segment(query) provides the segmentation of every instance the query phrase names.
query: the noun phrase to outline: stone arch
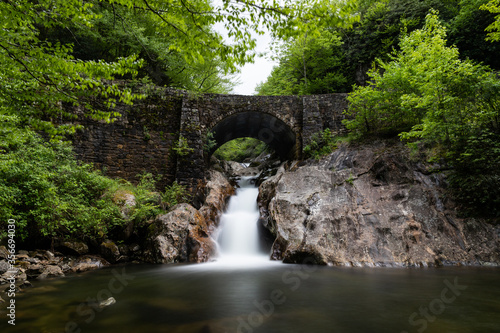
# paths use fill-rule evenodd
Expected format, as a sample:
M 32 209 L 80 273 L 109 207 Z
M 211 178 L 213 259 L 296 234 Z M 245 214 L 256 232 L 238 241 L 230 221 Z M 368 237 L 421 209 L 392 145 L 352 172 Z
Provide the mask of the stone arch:
M 234 113 L 226 117 L 221 120 L 210 129 L 214 136 L 216 143 L 215 147 L 208 153 L 210 155 L 226 142 L 243 137 L 250 137 L 258 139 L 264 142 L 274 149 L 279 156 L 283 160 L 296 158 L 296 150 L 297 142 L 296 133 L 284 122 L 271 114 L 253 111 Z

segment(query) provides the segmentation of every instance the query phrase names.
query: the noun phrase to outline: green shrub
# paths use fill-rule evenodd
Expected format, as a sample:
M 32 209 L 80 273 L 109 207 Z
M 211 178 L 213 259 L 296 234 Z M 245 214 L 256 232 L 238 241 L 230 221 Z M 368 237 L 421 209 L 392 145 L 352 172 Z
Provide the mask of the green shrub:
M 194 149 L 190 147 L 189 146 L 187 139 L 181 135 L 180 135 L 178 140 L 173 148 L 172 148 L 175 153 L 176 154 L 181 157 L 187 156 L 188 155 L 194 151 Z
M 496 218 L 500 217 L 500 135 L 489 130 L 485 130 L 476 135 L 468 138 L 463 144 L 459 152 L 456 152 L 452 158 L 454 168 L 452 172 L 448 177 L 452 193 L 455 198 L 462 206 L 467 214 L 471 214 Z
M 111 179 L 102 175 L 100 171 L 93 170 L 92 165 L 80 163 L 75 159 L 71 146 L 66 143 L 55 142 L 51 143 L 45 141 L 32 131 L 20 128 L 17 118 L 0 115 L 0 242 L 6 235 L 8 219 L 16 219 L 16 236 L 18 240 L 30 243 L 48 241 L 58 238 L 69 238 L 85 240 L 106 238 L 115 230 L 119 229 L 131 220 L 139 224 L 152 218 L 178 203 L 187 201 L 189 197 L 185 188 L 176 183 L 166 188 L 165 193 L 161 194 L 155 189 L 156 179 L 150 174 L 144 174 L 136 187 L 127 181 Z M 122 216 L 123 205 L 129 194 L 135 197 L 135 205 L 129 209 L 128 216 Z
M 166 187 L 164 192 L 161 197 L 164 209 L 169 209 L 174 206 L 180 203 L 188 202 L 190 198 L 190 195 L 185 187 L 181 185 L 174 181 L 172 185 Z
M 221 146 L 214 154 L 215 157 L 222 160 L 231 161 L 242 162 L 249 158 L 254 158 L 258 156 L 264 152 L 269 152 L 269 147 L 265 143 L 257 139 L 246 137 L 242 138 L 238 138 L 228 142 Z
M 498 75 L 485 66 L 461 58 L 457 47 L 447 45 L 445 26 L 440 22 L 434 10 L 427 15 L 424 27 L 402 36 L 400 40 L 400 50 L 394 52 L 390 61 L 377 61 L 378 68 L 374 68 L 368 73 L 371 79 L 367 86 L 355 88 L 349 96 L 349 109 L 347 113 L 352 118 L 344 121 L 347 128 L 361 136 L 397 134 L 413 146 L 431 147 L 426 155 L 433 155 L 433 159 L 443 159 L 454 167 L 450 175 L 451 193 L 466 209 L 480 215 L 499 216 L 500 199 L 500 130 L 498 123 L 500 116 L 500 82 Z
M 123 223 L 118 207 L 107 197 L 103 195 L 114 181 L 93 170 L 91 165 L 78 163 L 73 156 L 72 148 L 67 144 L 44 142 L 36 133 L 11 126 L 8 130 L 4 122 L 0 144 L 2 151 L 0 155 L 0 219 L 2 224 L 9 219 L 16 219 L 16 235 L 21 239 L 31 239 L 75 236 L 96 237 L 104 235 L 112 228 Z M 2 236 L 5 236 L 6 228 L 2 228 Z
M 312 158 L 319 159 L 323 156 L 328 154 L 332 152 L 337 148 L 337 144 L 338 138 L 332 134 L 331 130 L 328 128 L 322 132 L 316 133 L 312 136 L 310 143 L 304 147 L 303 152 L 305 158 Z

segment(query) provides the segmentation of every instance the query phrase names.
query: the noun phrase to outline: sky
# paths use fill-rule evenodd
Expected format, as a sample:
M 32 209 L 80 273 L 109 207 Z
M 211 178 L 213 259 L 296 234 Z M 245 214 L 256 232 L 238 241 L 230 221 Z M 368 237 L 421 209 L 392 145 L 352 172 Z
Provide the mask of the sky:
M 249 63 L 242 67 L 239 76 L 240 84 L 234 87 L 233 92 L 234 94 L 243 95 L 253 95 L 255 92 L 255 87 L 260 83 L 266 80 L 273 68 L 277 63 L 269 59 L 269 57 L 256 57 L 254 63 Z M 271 42 L 271 38 L 269 34 L 255 36 L 257 43 L 256 49 L 257 53 L 265 52 L 269 50 Z
M 277 63 L 267 57 L 255 57 L 254 63 L 249 63 L 242 67 L 241 68 L 241 72 L 238 76 L 240 84 L 234 87 L 232 93 L 240 95 L 251 95 L 255 94 L 255 89 L 258 84 L 266 80 L 273 68 Z M 259 54 L 270 50 L 272 39 L 269 33 L 261 35 L 254 33 L 253 36 L 256 40 L 257 43 L 255 51 Z M 220 33 L 227 41 L 228 38 L 226 29 L 222 23 L 218 23 L 214 25 L 214 29 Z M 262 26 L 261 29 L 265 29 Z

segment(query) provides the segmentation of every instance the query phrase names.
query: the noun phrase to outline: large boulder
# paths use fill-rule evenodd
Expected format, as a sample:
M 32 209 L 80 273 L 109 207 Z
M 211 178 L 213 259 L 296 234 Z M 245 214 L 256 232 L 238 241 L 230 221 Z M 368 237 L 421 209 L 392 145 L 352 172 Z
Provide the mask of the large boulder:
M 206 185 L 206 191 L 207 193 L 205 201 L 199 211 L 203 216 L 208 226 L 207 232 L 211 234 L 214 232 L 218 225 L 221 213 L 225 210 L 229 197 L 234 194 L 234 187 L 226 177 L 220 172 L 214 170 L 210 170 L 210 175 L 209 180 Z
M 110 265 L 106 260 L 97 256 L 88 255 L 80 257 L 75 261 L 68 264 L 61 264 L 63 271 L 70 271 L 75 273 L 79 273 L 104 267 Z
M 175 206 L 169 213 L 158 216 L 149 228 L 149 234 L 148 247 L 145 252 L 145 260 L 155 263 L 199 262 L 205 262 L 216 252 L 216 246 L 213 240 L 208 235 L 208 226 L 204 217 L 199 211 L 190 205 L 185 203 Z
M 421 266 L 451 264 L 487 264 L 500 262 L 500 246 L 498 228 L 479 220 L 458 218 L 453 202 L 444 196 L 443 186 L 445 179 L 442 174 L 429 173 L 427 169 L 413 165 L 407 157 L 407 150 L 401 145 L 373 144 L 359 148 L 349 148 L 344 146 L 323 160 L 286 171 L 282 169 L 275 175 L 261 184 L 259 200 L 262 214 L 265 218 L 263 223 L 276 237 L 273 247 L 272 258 L 288 262 L 299 263 L 303 262 L 334 265 L 373 266 Z
M 79 241 L 64 241 L 57 247 L 61 252 L 65 254 L 76 255 L 78 256 L 87 254 L 89 252 L 89 248 L 87 244 L 83 242 Z
M 101 254 L 108 262 L 113 263 L 117 263 L 120 259 L 120 251 L 118 247 L 114 242 L 110 240 L 105 240 L 107 241 L 102 242 L 100 246 L 100 252 Z

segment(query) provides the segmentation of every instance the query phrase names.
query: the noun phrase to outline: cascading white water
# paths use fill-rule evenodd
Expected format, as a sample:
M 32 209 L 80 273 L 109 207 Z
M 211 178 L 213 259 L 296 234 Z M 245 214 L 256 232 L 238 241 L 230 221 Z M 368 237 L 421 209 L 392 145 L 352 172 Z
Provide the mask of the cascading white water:
M 230 198 L 229 204 L 226 212 L 222 215 L 218 240 L 220 257 L 218 261 L 229 262 L 242 263 L 250 261 L 256 261 L 269 260 L 268 256 L 260 251 L 259 246 L 258 221 L 259 217 L 259 211 L 257 205 L 258 188 L 254 184 L 251 177 L 243 177 L 240 181 L 235 195 Z

